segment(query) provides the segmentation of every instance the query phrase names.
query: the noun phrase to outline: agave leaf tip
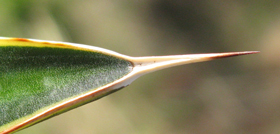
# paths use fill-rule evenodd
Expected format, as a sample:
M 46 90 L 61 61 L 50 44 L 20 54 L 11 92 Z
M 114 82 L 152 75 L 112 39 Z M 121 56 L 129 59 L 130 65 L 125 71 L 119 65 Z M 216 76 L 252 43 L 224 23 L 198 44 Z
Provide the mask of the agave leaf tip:
M 229 52 L 217 54 L 216 56 L 210 57 L 212 59 L 223 58 L 237 56 L 251 54 L 255 54 L 261 52 L 259 51 L 244 51 L 240 52 Z

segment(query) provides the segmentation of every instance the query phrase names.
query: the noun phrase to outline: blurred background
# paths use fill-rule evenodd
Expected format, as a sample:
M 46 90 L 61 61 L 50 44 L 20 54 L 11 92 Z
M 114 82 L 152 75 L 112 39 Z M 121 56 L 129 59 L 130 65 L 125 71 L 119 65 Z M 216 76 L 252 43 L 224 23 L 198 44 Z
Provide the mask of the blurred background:
M 262 52 L 257 54 L 181 66 L 163 70 L 146 75 L 140 78 L 127 87 L 115 93 L 89 104 L 80 107 L 18 132 L 18 134 L 48 134 L 52 133 L 61 134 L 90 134 L 95 133 L 110 134 L 114 133 L 131 134 L 160 134 L 164 133 L 181 134 L 234 134 L 238 133 L 255 134 L 273 134 L 280 133 L 280 64 L 279 60 L 280 50 L 280 1 L 276 0 L 227 0 L 223 1 L 213 0 L 188 1 L 160 0 L 142 0 L 138 1 L 124 0 L 86 0 L 82 1 L 74 0 L 43 0 L 39 1 L 33 0 L 7 0 L 0 2 L 0 36 L 9 37 L 16 37 L 71 42 L 97 46 L 132 56 L 141 56 L 220 52 L 253 50 Z

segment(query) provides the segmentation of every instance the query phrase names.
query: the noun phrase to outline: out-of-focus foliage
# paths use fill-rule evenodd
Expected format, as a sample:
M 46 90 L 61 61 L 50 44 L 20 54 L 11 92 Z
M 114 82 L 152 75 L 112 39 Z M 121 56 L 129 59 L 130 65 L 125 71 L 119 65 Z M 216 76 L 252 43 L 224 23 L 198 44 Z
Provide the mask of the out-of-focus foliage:
M 160 55 L 194 53 L 253 50 L 260 50 L 260 54 L 189 65 L 168 69 L 145 76 L 141 78 L 125 89 L 95 102 L 86 105 L 19 132 L 19 134 L 32 133 L 154 133 L 211 133 L 220 134 L 227 133 L 231 134 L 240 133 L 261 133 L 272 134 L 280 132 L 279 125 L 280 98 L 279 57 L 280 27 L 279 8 L 280 2 L 275 0 L 263 1 L 259 0 L 253 1 L 179 1 L 165 0 L 119 1 L 109 0 L 83 1 L 49 0 L 37 1 L 33 0 L 17 1 L 0 1 L 0 36 L 32 38 L 80 43 L 103 47 L 125 54 L 135 56 Z

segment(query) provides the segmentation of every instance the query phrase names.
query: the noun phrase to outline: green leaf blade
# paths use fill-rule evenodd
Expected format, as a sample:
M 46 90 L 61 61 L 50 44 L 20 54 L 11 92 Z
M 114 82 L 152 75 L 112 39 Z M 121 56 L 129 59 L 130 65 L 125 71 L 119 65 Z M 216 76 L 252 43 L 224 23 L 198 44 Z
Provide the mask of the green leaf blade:
M 61 103 L 81 94 L 91 91 L 114 81 L 122 77 L 131 71 L 131 63 L 125 60 L 100 53 L 96 52 L 65 48 L 18 46 L 0 46 L 0 107 L 0 123 L 1 129 L 5 129 L 8 124 L 12 125 L 14 121 L 24 118 L 22 121 L 27 120 L 23 117 L 32 117 L 31 115 L 45 108 Z

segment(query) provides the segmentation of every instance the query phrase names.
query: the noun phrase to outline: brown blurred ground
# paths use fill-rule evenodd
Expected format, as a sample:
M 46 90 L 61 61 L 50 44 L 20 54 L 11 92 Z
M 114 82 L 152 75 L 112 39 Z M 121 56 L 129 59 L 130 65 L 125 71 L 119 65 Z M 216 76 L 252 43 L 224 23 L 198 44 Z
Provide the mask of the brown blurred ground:
M 255 134 L 273 134 L 280 133 L 280 50 L 280 1 L 274 0 L 258 0 L 252 1 L 248 0 L 224 1 L 211 0 L 191 1 L 153 0 L 132 1 L 126 0 L 115 1 L 111 0 L 87 0 L 83 1 L 49 0 L 35 1 L 31 0 L 23 1 L 0 1 L 0 36 L 11 37 L 19 37 L 72 42 L 97 46 L 116 51 L 123 54 L 134 56 L 164 55 L 194 53 L 254 50 L 262 51 L 258 54 L 226 59 L 171 68 L 150 74 L 140 78 L 129 86 L 116 93 L 43 122 L 19 132 L 17 134 L 27 134 L 34 133 L 47 134 L 52 133 L 67 134 L 90 133 L 155 134 L 169 133 L 176 134 L 234 134 L 238 133 Z

